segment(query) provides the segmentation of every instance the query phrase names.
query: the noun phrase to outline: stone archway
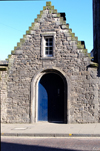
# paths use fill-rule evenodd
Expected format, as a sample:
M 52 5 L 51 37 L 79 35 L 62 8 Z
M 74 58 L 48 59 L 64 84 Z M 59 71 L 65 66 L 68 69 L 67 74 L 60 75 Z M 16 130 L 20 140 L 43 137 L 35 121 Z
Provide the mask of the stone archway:
M 63 104 L 62 102 L 63 106 L 62 109 L 64 110 L 62 114 L 63 114 L 63 122 L 65 123 L 69 123 L 69 105 L 68 107 L 69 96 L 68 98 L 69 92 L 68 84 L 66 78 L 66 77 L 63 72 L 59 71 L 59 68 L 58 70 L 56 69 L 46 69 L 39 71 L 35 76 L 32 81 L 31 86 L 31 123 L 39 122 L 38 121 L 38 107 L 39 109 L 38 100 L 38 85 L 41 78 L 42 80 L 44 76 L 45 78 L 48 73 L 48 75 L 52 74 L 52 78 L 54 74 L 57 78 L 58 76 L 58 81 L 60 78 L 60 82 L 61 80 L 63 84 L 62 83 L 63 87 L 62 89 L 63 91 Z

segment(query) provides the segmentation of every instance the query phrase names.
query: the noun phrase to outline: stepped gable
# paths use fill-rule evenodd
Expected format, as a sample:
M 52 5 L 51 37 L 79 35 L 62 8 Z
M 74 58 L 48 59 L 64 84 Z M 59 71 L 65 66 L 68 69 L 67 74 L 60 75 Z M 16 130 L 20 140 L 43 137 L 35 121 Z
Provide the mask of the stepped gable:
M 78 41 L 78 37 L 75 36 L 75 33 L 72 32 L 72 29 L 69 28 L 69 24 L 65 22 L 67 21 L 66 20 L 65 13 L 59 13 L 56 11 L 58 10 L 53 8 L 55 7 L 51 5 L 51 2 L 46 2 L 46 6 L 44 6 L 42 11 L 39 12 L 41 13 L 37 15 L 37 17 L 29 28 L 30 29 L 26 31 L 26 35 L 24 35 L 22 36 L 24 37 L 19 40 L 21 41 L 16 44 L 18 45 L 14 47 L 14 50 L 12 50 L 10 55 L 8 55 L 8 59 L 7 59 L 8 61 L 12 54 L 13 55 L 18 54 L 18 55 L 23 53 L 23 50 L 22 52 L 21 48 L 26 41 L 27 44 L 27 40 L 29 37 L 29 35 L 34 35 L 35 31 L 35 30 L 39 29 L 39 25 L 44 22 L 45 17 L 48 15 L 48 17 L 52 17 L 54 21 L 56 24 L 57 25 L 61 27 L 61 29 L 65 30 L 65 32 L 66 37 L 71 37 L 71 40 L 76 42 L 77 44 L 77 49 L 80 49 L 80 52 L 82 52 L 86 55 L 84 56 L 89 56 L 90 58 L 90 60 L 91 58 L 92 60 L 91 55 L 90 53 L 87 53 L 87 49 L 85 47 L 85 42 L 83 41 Z M 49 30 L 50 29 L 46 30 L 49 31 Z M 67 29 L 68 32 L 66 32 Z M 53 29 L 52 30 L 53 32 Z M 45 33 L 45 30 L 44 31 Z

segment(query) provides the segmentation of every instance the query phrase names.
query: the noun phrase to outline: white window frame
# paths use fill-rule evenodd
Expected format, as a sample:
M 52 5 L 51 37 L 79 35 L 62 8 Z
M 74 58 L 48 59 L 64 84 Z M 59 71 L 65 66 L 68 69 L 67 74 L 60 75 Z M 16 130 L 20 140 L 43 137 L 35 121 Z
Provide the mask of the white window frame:
M 44 51 L 43 49 L 44 53 L 44 57 L 52 57 L 53 56 L 53 37 L 44 37 Z M 46 39 L 48 39 L 47 45 L 48 44 L 47 46 L 46 44 Z M 52 42 L 50 42 L 50 39 L 52 39 Z M 46 50 L 48 52 L 48 54 L 46 54 Z M 50 54 L 50 50 L 52 53 L 52 54 Z M 52 43 L 52 45 L 49 44 Z M 52 48 L 52 50 L 49 49 Z M 45 49 L 47 48 L 48 50 Z
M 55 57 L 55 39 L 56 33 L 54 32 L 48 32 L 44 33 L 41 33 L 41 59 L 54 59 Z M 48 55 L 50 54 L 46 55 L 45 50 L 45 39 L 48 38 L 52 38 L 52 55 Z

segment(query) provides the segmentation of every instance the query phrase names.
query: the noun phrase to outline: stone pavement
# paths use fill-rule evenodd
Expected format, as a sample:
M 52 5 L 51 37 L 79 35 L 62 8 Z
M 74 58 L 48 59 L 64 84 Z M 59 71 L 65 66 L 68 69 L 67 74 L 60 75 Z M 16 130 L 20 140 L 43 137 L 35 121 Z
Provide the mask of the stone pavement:
M 31 124 L 1 124 L 1 136 L 24 136 L 29 137 L 27 136 L 36 137 L 100 137 L 100 123 L 86 124 L 65 124 L 55 123 L 41 122 L 37 122 L 39 123 Z

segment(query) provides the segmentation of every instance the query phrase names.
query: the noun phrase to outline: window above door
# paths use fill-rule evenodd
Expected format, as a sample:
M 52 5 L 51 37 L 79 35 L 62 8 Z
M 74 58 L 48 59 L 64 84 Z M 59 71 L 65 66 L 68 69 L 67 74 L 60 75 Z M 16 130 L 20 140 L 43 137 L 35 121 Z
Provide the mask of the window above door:
M 41 59 L 54 59 L 55 55 L 55 37 L 56 33 L 52 32 L 54 33 L 49 32 L 51 33 L 46 32 L 48 33 L 42 33 L 41 36 Z
M 52 57 L 53 55 L 53 37 L 44 37 L 44 50 L 45 48 L 44 53 L 44 58 L 45 56 L 48 57 Z

